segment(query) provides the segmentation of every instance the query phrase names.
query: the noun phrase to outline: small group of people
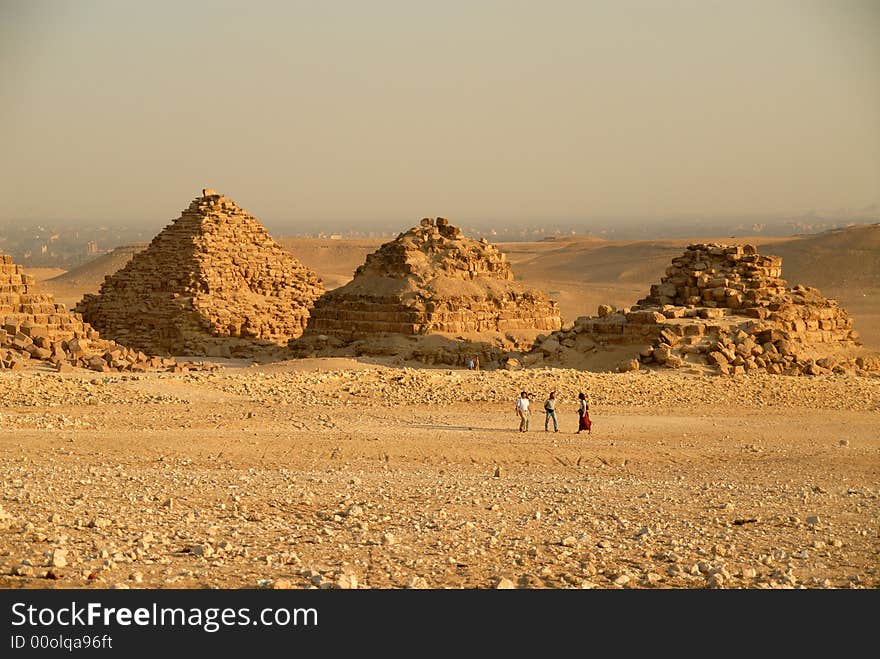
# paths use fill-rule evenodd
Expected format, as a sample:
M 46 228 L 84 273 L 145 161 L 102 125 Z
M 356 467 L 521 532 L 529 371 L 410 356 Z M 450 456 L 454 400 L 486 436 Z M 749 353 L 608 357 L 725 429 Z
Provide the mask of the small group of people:
M 528 432 L 531 413 L 530 409 L 531 401 L 535 396 L 523 390 L 516 400 L 516 412 L 520 419 L 519 432 Z M 585 430 L 589 435 L 591 432 L 591 420 L 589 416 L 589 404 L 585 394 L 581 391 L 578 396 L 579 403 L 578 408 L 578 428 L 576 435 Z M 554 433 L 559 431 L 556 409 L 556 391 L 550 391 L 548 398 L 544 401 L 545 423 L 545 432 L 549 432 L 549 424 L 552 419 Z

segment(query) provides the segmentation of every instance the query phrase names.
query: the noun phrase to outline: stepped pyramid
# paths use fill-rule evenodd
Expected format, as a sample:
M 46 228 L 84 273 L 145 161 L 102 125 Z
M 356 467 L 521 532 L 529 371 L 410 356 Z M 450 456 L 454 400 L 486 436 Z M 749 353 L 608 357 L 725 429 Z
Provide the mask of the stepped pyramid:
M 308 334 L 330 335 L 343 340 L 353 340 L 383 333 L 414 335 L 450 333 L 503 332 L 510 330 L 557 330 L 561 324 L 557 304 L 540 291 L 532 290 L 515 281 L 510 266 L 497 248 L 483 239 L 479 241 L 467 238 L 444 218 L 424 218 L 420 225 L 410 229 L 368 256 L 364 264 L 357 269 L 351 282 L 324 295 L 315 305 L 307 329 Z
M 142 350 L 185 355 L 245 356 L 261 345 L 282 345 L 303 332 L 311 306 L 324 290 L 317 276 L 279 246 L 257 219 L 214 190 L 205 189 L 174 222 L 163 229 L 145 250 L 135 255 L 122 270 L 106 277 L 98 294 L 87 294 L 75 309 L 105 336 Z
M 76 313 L 68 312 L 63 304 L 56 303 L 52 295 L 40 291 L 33 276 L 26 274 L 23 267 L 14 263 L 11 256 L 0 255 L 0 354 L 0 369 L 21 368 L 25 360 L 37 359 L 53 363 L 60 369 L 64 364 L 86 367 L 96 371 L 143 371 L 153 368 L 174 368 L 179 366 L 172 360 L 150 357 L 140 352 L 101 339 L 98 333 Z
M 640 363 L 674 367 L 707 365 L 722 374 L 742 374 L 754 371 L 793 375 L 876 370 L 880 365 L 874 356 L 856 356 L 859 336 L 848 313 L 833 300 L 825 298 L 817 289 L 798 285 L 790 289 L 782 278 L 782 258 L 758 254 L 752 245 L 694 244 L 680 257 L 674 259 L 659 283 L 652 286 L 649 295 L 630 308 L 620 311 L 601 304 L 598 316 L 578 318 L 573 329 L 554 337 L 553 347 L 565 341 L 580 341 L 582 346 L 639 345 L 632 359 L 623 361 L 619 370 L 636 370 Z

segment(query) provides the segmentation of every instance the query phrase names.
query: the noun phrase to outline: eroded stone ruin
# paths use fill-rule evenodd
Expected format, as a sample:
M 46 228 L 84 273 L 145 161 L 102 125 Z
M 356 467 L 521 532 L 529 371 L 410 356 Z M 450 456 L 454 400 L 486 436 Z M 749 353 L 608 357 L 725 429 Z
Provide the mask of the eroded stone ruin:
M 485 239 L 477 240 L 467 238 L 444 218 L 424 218 L 419 225 L 403 233 L 368 256 L 365 263 L 358 268 L 351 282 L 324 295 L 315 305 L 308 323 L 307 335 L 324 335 L 347 341 L 388 333 L 407 335 L 421 335 L 438 333 L 465 334 L 519 330 L 557 331 L 561 324 L 558 305 L 542 292 L 531 289 L 516 281 L 504 255 Z
M 629 309 L 618 310 L 606 305 L 599 306 L 598 316 L 578 318 L 571 330 L 551 336 L 554 346 L 574 346 L 581 339 L 603 347 L 627 345 L 640 346 L 634 356 L 621 363 L 618 370 L 637 370 L 641 364 L 673 367 L 708 366 L 722 374 L 742 374 L 753 372 L 796 375 L 875 370 L 880 364 L 871 356 L 853 356 L 853 349 L 860 346 L 859 337 L 848 314 L 836 302 L 821 295 L 817 289 L 798 285 L 790 289 L 781 277 L 781 257 L 759 255 L 752 245 L 693 244 L 683 255 L 674 259 L 659 283 L 652 286 L 649 295 Z
M 205 189 L 173 223 L 161 231 L 145 250 L 135 255 L 123 269 L 106 277 L 98 294 L 86 295 L 75 309 L 105 336 L 141 350 L 184 355 L 247 356 L 262 346 L 283 345 L 302 334 L 309 316 L 309 309 L 324 290 L 319 278 L 273 240 L 259 220 L 213 189 Z
M 30 360 L 40 360 L 52 364 L 58 371 L 68 366 L 78 366 L 101 372 L 116 371 L 144 371 L 154 369 L 180 370 L 191 366 L 179 364 L 173 359 L 152 356 L 101 338 L 98 332 L 82 319 L 81 315 L 67 311 L 64 305 L 54 301 L 53 295 L 40 291 L 33 276 L 26 274 L 23 267 L 14 263 L 11 256 L 0 254 L 0 318 L 3 322 L 0 328 L 0 369 L 20 369 Z

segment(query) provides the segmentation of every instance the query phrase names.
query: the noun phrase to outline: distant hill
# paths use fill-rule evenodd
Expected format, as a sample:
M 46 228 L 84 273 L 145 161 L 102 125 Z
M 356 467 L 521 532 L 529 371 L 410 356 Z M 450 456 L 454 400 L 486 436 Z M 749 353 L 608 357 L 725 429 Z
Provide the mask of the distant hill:
M 59 276 L 49 279 L 46 283 L 47 287 L 59 286 L 83 288 L 84 292 L 96 292 L 103 282 L 106 275 L 112 274 L 126 265 L 136 253 L 145 250 L 149 243 L 139 242 L 120 246 Z
M 42 281 L 40 287 L 52 293 L 57 301 L 64 304 L 68 309 L 72 309 L 85 293 L 97 293 L 106 276 L 114 273 L 128 263 L 134 255 L 147 247 L 148 242 L 127 244 L 116 248 L 62 274 Z
M 279 238 L 278 242 L 302 263 L 316 272 L 322 279 L 327 290 L 342 286 L 352 279 L 355 269 L 364 262 L 368 254 L 378 249 L 387 240 L 377 239 L 357 239 L 345 240 L 294 238 Z
M 499 246 L 506 253 L 518 276 L 524 278 L 545 278 L 586 283 L 604 283 L 609 282 L 642 284 L 660 276 L 672 257 L 679 255 L 688 241 L 677 240 L 661 241 L 609 241 L 592 238 L 569 238 L 551 243 L 505 243 Z
M 758 244 L 760 251 L 783 257 L 783 277 L 791 284 L 802 283 L 820 288 L 861 287 L 880 287 L 880 224 L 854 226 L 806 236 L 799 236 L 781 243 L 768 245 Z
M 602 284 L 609 283 L 647 285 L 657 282 L 672 259 L 682 253 L 686 246 L 698 239 L 649 240 L 641 241 L 607 241 L 598 239 L 575 237 L 561 240 L 530 243 L 505 243 L 501 245 L 518 275 L 525 279 L 547 279 Z M 700 242 L 718 242 L 730 244 L 753 243 L 761 253 L 781 256 L 783 260 L 783 277 L 792 285 L 799 283 L 819 288 L 864 287 L 880 287 L 880 223 L 833 230 L 818 234 L 771 239 L 751 237 L 727 238 L 699 238 Z

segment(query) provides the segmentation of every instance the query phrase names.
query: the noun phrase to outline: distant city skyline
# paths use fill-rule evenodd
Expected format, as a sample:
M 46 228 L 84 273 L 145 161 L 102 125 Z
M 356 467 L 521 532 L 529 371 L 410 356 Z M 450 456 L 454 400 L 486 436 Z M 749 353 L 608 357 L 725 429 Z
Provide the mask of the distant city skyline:
M 756 239 L 816 233 L 855 225 L 880 224 L 880 215 L 873 214 L 864 218 L 809 215 L 784 219 L 765 218 L 764 222 L 752 222 L 735 218 L 721 219 L 672 219 L 664 223 L 622 222 L 588 225 L 573 223 L 549 223 L 543 225 L 525 222 L 484 222 L 466 223 L 455 222 L 469 238 L 486 238 L 495 243 L 512 243 L 524 241 L 561 240 L 572 237 L 589 237 L 615 241 L 678 239 L 697 239 L 752 236 Z M 138 223 L 107 225 L 64 223 L 0 221 L 0 253 L 9 253 L 21 264 L 30 267 L 52 267 L 71 268 L 121 246 L 148 243 L 167 223 Z M 335 226 L 330 223 L 299 225 L 294 231 L 270 222 L 265 225 L 275 238 L 369 239 L 377 242 L 389 240 L 416 223 L 401 224 L 387 223 L 373 227 Z
M 459 224 L 661 223 L 677 219 L 784 218 L 809 214 L 876 218 L 880 187 L 880 3 L 872 0 L 808 1 L 629 0 L 593 2 L 550 0 L 544 3 L 484 0 L 426 3 L 389 0 L 370 2 L 152 2 L 0 0 L 0 223 L 37 221 L 160 227 L 174 219 L 202 187 L 215 187 L 268 224 L 295 233 L 315 224 L 340 227 L 410 226 L 422 216 L 444 215 Z

